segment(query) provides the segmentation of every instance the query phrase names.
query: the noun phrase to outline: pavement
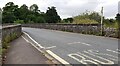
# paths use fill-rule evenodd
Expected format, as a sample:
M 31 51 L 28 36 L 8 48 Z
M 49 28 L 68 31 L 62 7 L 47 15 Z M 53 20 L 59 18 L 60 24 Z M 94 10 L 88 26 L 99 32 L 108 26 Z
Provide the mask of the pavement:
M 118 64 L 118 55 L 120 54 L 120 50 L 118 48 L 118 44 L 119 46 L 118 41 L 119 41 L 118 39 L 102 37 L 95 36 L 91 35 L 87 35 L 76 33 L 65 32 L 53 30 L 42 29 L 32 28 L 23 28 L 23 32 L 24 31 L 28 34 L 39 44 L 47 50 L 45 51 L 47 51 L 54 55 L 57 55 L 57 57 L 61 58 L 57 60 L 60 60 L 61 59 L 70 64 L 95 64 L 100 66 L 102 64 L 109 65 Z
M 25 42 L 27 41 L 22 38 L 24 37 L 21 37 L 17 39 L 10 43 L 10 47 L 7 52 L 8 52 L 6 55 L 6 59 L 5 64 L 49 64 L 49 62 L 47 58 L 41 53 L 30 44 L 31 43 Z

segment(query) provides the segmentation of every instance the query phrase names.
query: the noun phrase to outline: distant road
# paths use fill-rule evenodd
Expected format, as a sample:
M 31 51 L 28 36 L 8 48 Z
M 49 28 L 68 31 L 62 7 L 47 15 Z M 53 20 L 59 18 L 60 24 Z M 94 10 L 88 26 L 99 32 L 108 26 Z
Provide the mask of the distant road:
M 23 31 L 27 32 L 28 34 L 42 46 L 48 50 L 52 51 L 54 53 L 63 59 L 67 62 L 71 64 L 98 64 L 96 65 L 101 64 L 117 64 L 118 60 L 118 54 L 120 54 L 118 47 L 118 39 L 110 38 L 101 37 L 89 35 L 86 35 L 74 33 L 65 32 L 52 30 L 43 29 L 31 28 L 23 28 Z

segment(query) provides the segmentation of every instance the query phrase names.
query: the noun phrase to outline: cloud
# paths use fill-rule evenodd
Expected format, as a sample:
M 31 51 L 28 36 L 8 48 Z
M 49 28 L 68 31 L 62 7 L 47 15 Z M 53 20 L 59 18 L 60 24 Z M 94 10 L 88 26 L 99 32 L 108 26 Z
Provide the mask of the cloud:
M 0 6 L 3 7 L 4 7 L 4 6 L 6 3 L 12 1 L 10 2 L 14 2 L 14 3 L 19 5 L 20 6 L 23 4 L 27 4 L 25 5 L 29 6 L 33 4 L 37 4 L 38 5 L 40 10 L 44 12 L 46 12 L 47 8 L 47 7 L 54 6 L 58 9 L 57 10 L 58 14 L 62 17 L 60 18 L 65 18 L 75 16 L 80 14 L 86 11 L 87 10 L 91 11 L 95 11 L 100 12 L 102 5 L 104 8 L 104 16 L 109 18 L 112 17 L 113 19 L 118 11 L 118 1 L 120 0 L 0 0 Z
M 118 13 L 120 13 L 120 2 L 119 0 L 118 7 Z

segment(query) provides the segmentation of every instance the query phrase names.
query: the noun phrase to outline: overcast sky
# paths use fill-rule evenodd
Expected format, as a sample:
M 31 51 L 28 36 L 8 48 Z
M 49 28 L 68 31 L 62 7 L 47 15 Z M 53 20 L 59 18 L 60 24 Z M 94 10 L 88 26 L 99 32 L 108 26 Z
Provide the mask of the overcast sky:
M 21 6 L 22 4 L 26 4 L 28 7 L 33 4 L 37 4 L 39 7 L 39 8 L 42 12 L 46 12 L 47 8 L 47 7 L 54 6 L 58 9 L 57 10 L 58 13 L 61 17 L 62 18 L 72 17 L 80 14 L 86 11 L 86 10 L 91 11 L 95 11 L 100 12 L 102 5 L 104 8 L 104 16 L 107 18 L 114 18 L 118 12 L 118 3 L 120 0 L 0 0 L 0 7 L 4 7 L 6 3 L 11 2 L 13 2 L 17 5 Z

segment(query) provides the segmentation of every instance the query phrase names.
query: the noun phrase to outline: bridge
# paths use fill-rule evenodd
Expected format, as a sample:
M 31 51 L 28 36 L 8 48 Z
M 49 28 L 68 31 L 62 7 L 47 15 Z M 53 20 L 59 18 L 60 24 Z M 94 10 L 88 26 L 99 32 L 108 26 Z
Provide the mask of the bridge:
M 91 35 L 76 33 L 61 31 L 56 30 L 52 30 L 41 28 L 41 30 L 39 26 L 39 28 L 27 26 L 23 25 L 26 27 L 22 27 L 22 30 L 24 34 L 22 36 L 26 42 L 30 43 L 39 51 L 44 54 L 45 54 L 45 56 L 54 62 L 59 62 L 61 64 L 68 64 L 72 65 L 77 64 L 82 64 L 86 65 L 93 64 L 100 66 L 103 64 L 109 65 L 118 64 L 118 55 L 120 54 L 120 50 L 118 49 L 119 45 L 119 39 L 115 38 L 112 38 L 100 36 Z M 56 29 L 58 28 L 53 28 Z

